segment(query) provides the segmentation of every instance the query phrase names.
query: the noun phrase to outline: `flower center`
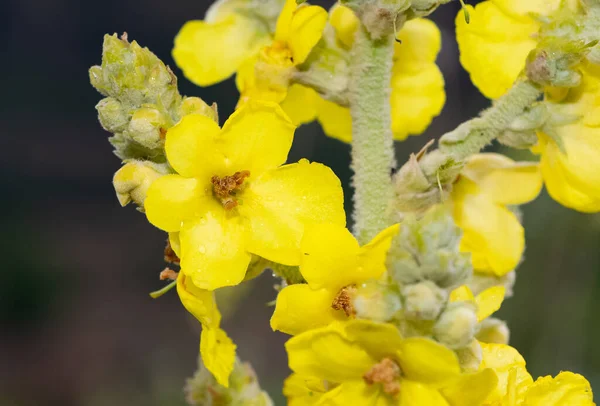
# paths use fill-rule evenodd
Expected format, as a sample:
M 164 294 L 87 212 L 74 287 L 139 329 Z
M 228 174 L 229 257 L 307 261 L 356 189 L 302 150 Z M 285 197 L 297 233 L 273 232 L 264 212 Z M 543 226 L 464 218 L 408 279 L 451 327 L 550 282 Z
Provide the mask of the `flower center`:
M 216 198 L 220 200 L 223 206 L 226 210 L 230 210 L 236 207 L 238 204 L 236 197 L 236 193 L 241 190 L 246 178 L 250 176 L 250 172 L 247 170 L 236 172 L 233 175 L 221 177 L 215 175 L 210 179 L 213 186 L 213 193 Z
M 357 313 L 355 310 L 352 303 L 352 297 L 356 290 L 356 287 L 352 284 L 341 289 L 338 294 L 334 299 L 332 303 L 332 308 L 336 310 L 343 310 L 348 317 L 353 316 Z
M 370 385 L 378 383 L 382 383 L 384 393 L 394 396 L 400 392 L 400 383 L 399 379 L 401 375 L 401 370 L 398 364 L 390 358 L 385 358 L 376 364 L 366 373 L 362 376 L 365 382 Z

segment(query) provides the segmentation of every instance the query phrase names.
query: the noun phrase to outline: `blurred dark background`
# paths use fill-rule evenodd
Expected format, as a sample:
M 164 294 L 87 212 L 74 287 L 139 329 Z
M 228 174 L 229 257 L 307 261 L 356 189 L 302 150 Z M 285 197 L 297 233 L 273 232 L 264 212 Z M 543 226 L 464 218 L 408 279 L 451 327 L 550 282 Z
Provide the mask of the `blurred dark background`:
M 199 89 L 183 78 L 170 57 L 173 38 L 184 21 L 203 17 L 209 0 L 140 1 L 0 0 L 0 100 L 2 197 L 0 201 L 3 270 L 0 284 L 0 406 L 59 405 L 63 406 L 140 405 L 184 405 L 182 384 L 196 369 L 199 326 L 180 304 L 174 291 L 155 301 L 147 293 L 162 286 L 157 275 L 164 266 L 162 255 L 165 236 L 132 207 L 120 208 L 110 182 L 119 165 L 96 118 L 95 105 L 102 97 L 89 85 L 87 68 L 100 62 L 103 33 L 124 32 L 162 58 L 180 76 L 180 92 L 218 103 L 222 118 L 229 116 L 238 97 L 232 80 L 210 88 Z M 524 209 L 528 247 L 526 260 L 519 270 L 515 297 L 506 302 L 499 316 L 507 319 L 512 330 L 512 343 L 525 355 L 533 375 L 554 374 L 565 368 L 584 373 L 596 388 L 600 388 L 600 271 L 600 216 L 579 214 L 554 204 L 545 194 Z M 225 310 L 225 327 L 238 345 L 240 358 L 252 362 L 264 386 L 279 404 L 284 404 L 280 389 L 287 370 L 283 344 L 286 336 L 269 331 L 268 322 L 272 309 L 265 304 L 274 298 L 274 279 L 264 274 L 249 290 L 228 292 L 244 302 L 244 306 L 229 305 Z M 432 17 L 439 24 L 444 38 L 439 63 L 446 77 L 448 104 L 426 134 L 398 145 L 399 162 L 422 147 L 428 139 L 441 135 L 489 104 L 475 89 L 460 66 L 454 37 L 454 18 L 459 9 L 457 1 L 438 10 Z M 346 185 L 346 198 L 349 203 L 349 146 L 324 136 L 317 124 L 299 128 L 289 161 L 305 157 L 330 165 Z M 329 6 L 333 1 L 316 2 Z

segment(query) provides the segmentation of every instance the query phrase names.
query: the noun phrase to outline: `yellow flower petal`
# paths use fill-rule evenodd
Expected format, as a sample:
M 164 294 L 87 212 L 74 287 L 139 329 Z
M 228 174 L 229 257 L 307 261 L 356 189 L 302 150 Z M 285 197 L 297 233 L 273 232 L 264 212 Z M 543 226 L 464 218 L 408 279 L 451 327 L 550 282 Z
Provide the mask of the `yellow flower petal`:
M 474 301 L 475 299 L 474 295 L 470 289 L 467 285 L 463 285 L 455 289 L 450 293 L 449 300 L 450 302 L 465 301 Z
M 523 405 L 530 406 L 564 406 L 568 405 L 579 406 L 594 406 L 592 390 L 588 381 L 581 375 L 570 372 L 562 372 L 554 378 L 548 376 L 538 378 L 529 388 L 525 396 Z
M 243 202 L 238 207 L 240 213 L 247 220 L 248 244 L 248 251 L 273 261 L 287 265 L 300 265 L 300 241 L 306 224 L 328 222 L 332 222 L 343 226 L 345 222 L 345 214 L 343 208 L 343 192 L 339 180 L 329 168 L 321 164 L 301 160 L 297 163 L 283 166 L 251 182 L 242 195 Z
M 530 13 L 545 15 L 548 15 L 558 9 L 562 0 L 530 0 L 526 1 L 518 0 L 493 0 L 491 1 L 506 13 L 512 15 L 516 18 L 527 18 Z M 567 0 L 564 2 L 576 10 L 577 0 Z
M 351 233 L 343 225 L 326 223 L 306 225 L 300 247 L 303 255 L 300 268 L 302 275 L 313 289 L 327 288 L 331 290 L 338 290 L 347 285 L 355 283 L 354 276 L 348 278 L 346 271 L 357 268 L 357 257 L 360 251 L 359 244 Z
M 463 13 L 459 12 L 456 18 L 457 38 L 460 50 L 460 60 L 465 69 L 470 73 L 472 81 L 486 97 L 493 99 L 500 97 L 510 88 L 524 68 L 526 59 L 530 51 L 536 47 L 536 41 L 531 37 L 539 30 L 539 25 L 531 18 L 519 18 L 506 14 L 493 1 L 485 1 L 475 7 L 467 6 L 471 17 L 470 25 L 466 23 Z
M 308 123 L 314 120 L 317 115 L 317 109 L 320 97 L 315 90 L 298 84 L 293 84 L 289 89 L 286 97 L 281 104 L 282 108 L 296 126 Z
M 256 66 L 258 58 L 254 57 L 246 60 L 239 68 L 235 79 L 237 87 L 240 93 L 240 99 L 236 108 L 239 109 L 250 100 L 263 101 L 263 102 L 280 103 L 286 96 L 287 90 L 271 84 L 269 80 L 261 77 L 262 81 L 258 79 L 256 73 Z
M 200 86 L 208 86 L 224 80 L 236 72 L 241 63 L 253 55 L 270 40 L 268 34 L 260 25 L 248 18 L 231 13 L 228 17 L 217 22 L 211 23 L 203 21 L 189 21 L 182 28 L 175 39 L 175 44 L 172 54 L 175 61 L 189 80 Z
M 481 406 L 493 391 L 497 387 L 498 379 L 495 373 L 492 369 L 487 368 L 474 373 L 464 373 L 454 382 L 450 386 L 446 387 L 441 390 L 442 394 L 451 406 Z
M 369 353 L 374 359 L 395 358 L 396 354 L 402 343 L 402 338 L 398 329 L 393 324 L 375 322 L 368 320 L 352 319 L 342 325 L 343 332 L 350 341 L 357 343 Z
M 401 41 L 395 43 L 394 61 L 400 65 L 407 63 L 427 62 L 431 63 L 435 61 L 441 48 L 441 32 L 434 22 L 427 19 L 420 18 L 407 21 L 397 35 L 397 38 Z
M 317 378 L 304 376 L 293 373 L 284 382 L 283 393 L 287 398 L 288 402 L 288 406 L 311 406 L 315 404 L 326 391 L 324 381 Z
M 330 12 L 330 23 L 334 28 L 338 38 L 347 48 L 351 48 L 354 41 L 355 33 L 359 25 L 359 20 L 351 9 L 336 3 Z
M 310 330 L 292 338 L 285 344 L 288 355 L 290 367 L 293 371 L 302 375 L 311 376 L 337 383 L 358 380 L 380 360 L 373 359 L 359 344 L 354 343 L 342 336 L 341 332 L 331 327 Z
M 460 368 L 457 356 L 453 351 L 442 345 L 432 340 L 425 338 L 416 337 L 403 340 L 398 355 L 403 375 L 408 379 L 428 384 L 440 385 L 457 377 L 460 373 Z
M 149 222 L 162 230 L 170 232 L 175 232 L 180 231 L 183 221 L 192 218 L 197 212 L 210 207 L 212 201 L 212 197 L 206 195 L 202 186 L 198 180 L 193 178 L 187 178 L 177 175 L 166 175 L 153 182 L 148 190 L 146 199 L 144 203 L 145 212 Z
M 218 328 L 203 328 L 200 340 L 200 351 L 204 365 L 214 376 L 219 384 L 229 388 L 229 377 L 234 367 L 236 346 L 222 329 Z
M 481 191 L 492 199 L 495 203 L 505 205 L 517 205 L 527 203 L 535 199 L 541 191 L 543 184 L 542 174 L 537 163 L 531 162 L 516 162 L 502 154 L 486 153 L 472 156 L 460 174 L 475 182 Z
M 177 291 L 180 299 L 185 308 L 189 312 L 206 328 L 216 328 L 220 325 L 221 315 L 216 304 L 213 292 L 201 289 L 194 285 L 190 279 L 182 271 L 177 278 Z
M 341 106 L 335 103 L 319 97 L 319 100 L 317 106 L 317 117 L 322 127 L 325 134 L 331 137 L 339 140 L 343 142 L 350 143 L 352 139 L 352 122 L 349 108 Z
M 179 236 L 179 232 L 170 232 L 168 235 L 170 245 L 173 250 L 178 257 L 182 256 L 181 255 L 180 244 Z
M 437 389 L 425 384 L 405 379 L 401 381 L 401 387 L 397 404 L 399 406 L 413 406 L 417 405 L 438 406 L 449 406 L 449 404 L 440 393 Z
M 286 0 L 277 20 L 276 26 L 275 37 L 275 41 L 287 42 L 291 34 L 289 34 L 293 15 L 296 10 L 298 6 L 295 0 Z
M 398 233 L 400 226 L 398 223 L 385 229 L 375 236 L 372 241 L 360 248 L 358 268 L 354 277 L 355 282 L 379 277 L 387 270 L 385 266 L 387 255 L 393 239 Z M 347 270 L 349 278 L 352 272 Z
M 275 310 L 270 322 L 271 328 L 292 335 L 296 335 L 308 330 L 326 326 L 336 320 L 342 320 L 346 318 L 345 314 L 340 310 L 333 310 L 332 304 L 337 292 L 330 291 L 325 289 L 314 290 L 305 284 L 294 284 L 286 287 L 280 291 L 277 297 Z
M 246 250 L 245 231 L 240 219 L 237 215 L 231 217 L 219 206 L 217 209 L 204 213 L 193 220 L 185 222 L 180 234 L 181 250 L 181 264 L 182 272 L 190 278 L 198 288 L 212 290 L 225 286 L 231 286 L 239 284 L 244 278 L 251 256 Z
M 513 374 L 516 398 L 522 398 L 528 386 L 532 384 L 533 380 L 527 371 L 525 361 L 515 348 L 502 344 L 490 344 L 480 342 L 483 359 L 480 368 L 482 369 L 489 368 L 493 369 L 498 378 L 498 385 L 495 390 L 488 399 L 488 402 L 492 403 L 504 398 L 507 393 L 509 384 L 509 375 Z
M 495 312 L 500 309 L 500 308 L 505 296 L 506 290 L 504 286 L 495 286 L 485 290 L 475 297 L 475 301 L 478 307 L 477 313 L 478 321 L 481 321 L 492 315 Z
M 461 242 L 461 251 L 472 253 L 472 262 L 476 271 L 501 276 L 515 269 L 521 259 L 525 244 L 523 228 L 514 214 L 504 207 L 495 203 L 484 194 L 480 190 L 472 181 L 463 177 L 453 186 L 452 199 L 454 204 L 453 215 L 457 225 L 463 230 L 463 236 Z
M 146 164 L 142 161 L 130 161 L 121 167 L 115 174 L 113 178 L 113 183 L 120 205 L 124 206 L 133 201 L 137 204 L 143 207 L 144 202 L 147 195 L 148 187 L 157 179 L 164 175 L 150 165 Z
M 363 379 L 343 383 L 334 389 L 329 391 L 319 399 L 318 406 L 346 406 L 350 405 L 379 406 L 391 406 L 395 404 L 391 399 L 386 402 L 386 396 L 383 394 L 378 385 L 367 385 Z
M 302 64 L 306 59 L 312 50 L 314 46 L 318 43 L 322 36 L 323 30 L 326 24 L 328 16 L 327 12 L 322 8 L 318 6 L 304 6 L 297 9 L 293 14 L 289 31 L 288 45 L 292 53 L 293 61 L 295 65 Z

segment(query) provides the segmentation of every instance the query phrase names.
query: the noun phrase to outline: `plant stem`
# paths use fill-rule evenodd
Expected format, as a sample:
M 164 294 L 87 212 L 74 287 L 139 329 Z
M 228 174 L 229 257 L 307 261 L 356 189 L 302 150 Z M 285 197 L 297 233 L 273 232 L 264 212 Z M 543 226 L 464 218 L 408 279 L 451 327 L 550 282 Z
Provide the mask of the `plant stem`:
M 360 243 L 365 244 L 388 225 L 388 213 L 393 196 L 391 177 L 391 170 L 395 163 L 391 125 L 390 86 L 394 47 L 394 38 L 392 34 L 377 40 L 373 39 L 362 25 L 357 32 L 351 56 L 350 89 L 350 109 L 352 117 L 352 168 L 354 172 L 353 185 L 355 189 L 354 196 L 354 233 Z

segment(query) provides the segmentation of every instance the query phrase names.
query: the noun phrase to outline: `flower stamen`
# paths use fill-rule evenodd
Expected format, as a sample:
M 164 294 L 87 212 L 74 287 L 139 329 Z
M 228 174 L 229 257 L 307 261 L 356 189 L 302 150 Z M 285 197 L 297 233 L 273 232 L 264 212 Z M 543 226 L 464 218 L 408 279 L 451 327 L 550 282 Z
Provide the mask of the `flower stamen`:
M 379 363 L 374 365 L 368 372 L 363 375 L 363 378 L 366 383 L 370 385 L 377 383 L 381 383 L 383 387 L 383 391 L 387 394 L 394 396 L 400 392 L 400 383 L 399 379 L 401 375 L 401 371 L 399 366 L 396 362 L 389 358 L 384 358 Z
M 221 177 L 215 175 L 211 178 L 211 182 L 213 185 L 213 193 L 221 202 L 226 210 L 230 210 L 234 208 L 239 204 L 235 197 L 236 191 L 240 190 L 246 178 L 250 176 L 250 172 L 247 170 L 236 172 L 233 175 Z
M 338 294 L 334 299 L 332 303 L 332 308 L 336 310 L 343 310 L 348 317 L 353 316 L 357 313 L 355 310 L 352 303 L 352 298 L 353 294 L 356 290 L 356 287 L 352 284 L 341 289 Z

